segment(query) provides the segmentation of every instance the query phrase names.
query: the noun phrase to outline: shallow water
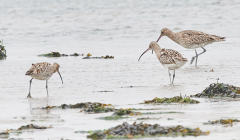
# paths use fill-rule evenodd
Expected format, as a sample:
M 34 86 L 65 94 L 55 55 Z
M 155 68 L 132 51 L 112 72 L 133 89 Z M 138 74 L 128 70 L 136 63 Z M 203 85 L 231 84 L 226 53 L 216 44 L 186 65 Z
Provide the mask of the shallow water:
M 186 0 L 178 1 L 171 0 L 165 1 L 152 0 L 148 1 L 135 0 L 118 2 L 105 0 L 101 1 L 92 0 L 84 1 L 69 0 L 53 1 L 41 0 L 36 1 L 24 0 L 9 0 L 0 2 L 0 39 L 4 40 L 8 56 L 6 60 L 0 60 L 0 113 L 0 130 L 16 129 L 23 125 L 32 123 L 47 126 L 52 125 L 53 129 L 25 132 L 19 135 L 12 135 L 8 138 L 57 139 L 86 139 L 86 134 L 77 134 L 73 131 L 82 130 L 89 130 L 108 129 L 124 122 L 133 123 L 137 117 L 123 120 L 111 121 L 99 120 L 95 118 L 111 115 L 113 113 L 95 114 L 78 113 L 80 109 L 72 110 L 42 110 L 33 108 L 65 104 L 72 104 L 83 102 L 98 102 L 112 104 L 119 108 L 161 108 L 165 111 L 172 111 L 185 112 L 181 114 L 167 114 L 153 115 L 149 117 L 162 117 L 158 120 L 143 121 L 150 124 L 158 123 L 163 126 L 172 125 L 182 125 L 188 127 L 198 127 L 202 130 L 211 132 L 210 136 L 200 136 L 195 139 L 240 139 L 239 131 L 240 124 L 236 123 L 231 127 L 202 125 L 205 121 L 226 118 L 240 118 L 239 101 L 227 101 L 213 102 L 207 99 L 197 99 L 202 103 L 194 105 L 143 105 L 137 104 L 158 97 L 172 97 L 181 94 L 192 95 L 200 92 L 219 77 L 221 82 L 239 86 L 239 43 L 240 18 L 239 14 L 240 2 L 236 0 L 228 0 L 190 1 Z M 158 62 L 157 57 L 149 52 L 144 55 L 138 63 L 137 59 L 147 49 L 150 42 L 155 40 L 160 36 L 160 31 L 164 26 L 176 31 L 191 29 L 227 37 L 226 42 L 216 43 L 206 46 L 207 52 L 200 56 L 197 68 L 188 63 L 180 69 L 176 70 L 175 86 L 169 85 L 169 78 L 166 69 Z M 45 87 L 45 81 L 33 80 L 31 92 L 33 99 L 27 99 L 30 77 L 25 76 L 25 72 L 30 68 L 32 63 L 38 62 L 59 63 L 64 84 L 62 84 L 58 74 L 54 74 L 48 83 L 50 97 L 48 99 Z M 116 59 L 108 60 L 87 60 L 80 57 L 68 57 L 52 58 L 38 57 L 37 55 L 50 52 L 57 51 L 64 54 L 81 53 L 90 53 L 94 56 L 113 55 Z M 194 51 L 183 48 L 164 36 L 159 43 L 162 48 L 168 48 L 177 50 L 190 61 L 191 57 L 195 55 Z M 193 137 L 180 137 L 177 139 L 193 139 Z M 105 90 L 114 92 L 95 92 Z M 125 88 L 130 86 L 139 86 L 141 87 Z M 175 139 L 167 137 L 160 139 Z M 166 120 L 171 117 L 174 120 Z M 203 51 L 198 48 L 198 52 Z M 215 72 L 210 72 L 211 68 Z

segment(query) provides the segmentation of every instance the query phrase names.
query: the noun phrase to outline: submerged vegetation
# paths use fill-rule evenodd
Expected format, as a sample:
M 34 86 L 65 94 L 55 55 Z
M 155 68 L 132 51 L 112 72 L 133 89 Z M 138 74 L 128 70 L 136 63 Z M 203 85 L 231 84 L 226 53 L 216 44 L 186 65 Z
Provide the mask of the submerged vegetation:
M 131 110 L 131 108 L 127 109 L 121 109 L 123 108 L 115 110 L 114 114 L 113 115 L 113 116 L 117 116 L 130 115 L 132 116 L 137 115 L 142 115 L 142 113 L 140 112 L 136 112 Z
M 83 57 L 82 59 L 113 59 L 115 57 L 113 56 L 109 56 L 109 55 L 98 57 L 90 57 L 93 55 L 89 53 L 88 55 L 87 53 L 87 57 Z
M 53 52 L 45 54 L 38 55 L 38 56 L 51 57 L 60 57 L 62 55 L 58 52 Z
M 177 96 L 172 98 L 157 98 L 157 97 L 152 100 L 150 100 L 144 101 L 144 104 L 155 103 L 185 103 L 194 104 L 199 103 L 199 101 L 192 99 L 188 97 L 183 97 L 180 95 L 181 96 Z
M 33 124 L 28 124 L 30 125 L 22 126 L 16 130 L 20 131 L 19 130 L 33 129 L 45 129 L 50 128 L 52 127 L 47 127 L 35 125 Z
M 204 90 L 202 92 L 195 95 L 191 95 L 190 97 L 195 97 L 199 98 L 203 97 L 207 98 L 222 97 L 223 97 L 240 98 L 240 88 L 238 87 L 236 87 L 232 85 L 220 83 L 215 83 L 211 84 Z
M 96 119 L 107 120 L 112 120 L 125 119 L 129 118 L 129 117 L 115 116 L 108 116 L 104 117 L 100 117 Z
M 51 57 L 55 57 L 68 56 L 83 56 L 83 54 L 78 54 L 76 53 L 68 55 L 66 54 L 61 54 L 58 52 L 50 52 L 52 53 L 42 54 L 37 56 Z
M 233 124 L 233 122 L 240 122 L 240 120 L 236 119 L 222 119 L 214 121 L 208 121 L 207 123 L 203 123 L 206 125 L 217 124 L 229 125 L 232 126 Z
M 3 59 L 7 57 L 6 53 L 5 46 L 3 46 L 3 41 L 0 41 L 0 59 Z
M 113 108 L 111 104 L 104 104 L 96 102 L 95 103 L 89 102 L 85 102 L 87 103 L 79 103 L 75 104 L 71 105 L 73 104 L 66 105 L 68 104 L 63 104 L 60 106 L 48 106 L 40 109 L 50 109 L 54 108 L 69 109 L 67 108 L 76 109 L 84 109 L 81 111 L 84 111 L 86 113 L 97 113 L 112 112 L 114 111 L 114 106 Z
M 208 135 L 211 133 L 209 132 L 202 132 L 199 128 L 195 128 L 193 129 L 184 127 L 180 125 L 176 126 L 171 126 L 165 127 L 161 126 L 158 124 L 153 124 L 155 125 L 139 123 L 138 124 L 135 122 L 131 125 L 130 125 L 126 122 L 125 122 L 121 125 L 119 125 L 115 127 L 113 127 L 107 130 L 99 131 L 92 133 L 86 137 L 96 140 L 97 139 L 104 139 L 123 138 L 130 139 L 134 138 L 151 137 L 171 136 L 173 137 L 178 136 L 193 136 Z
M 9 129 L 11 130 L 8 129 L 4 132 L 0 132 L 0 138 L 4 138 L 2 137 L 7 138 L 8 138 L 11 133 L 15 133 L 18 134 L 24 132 L 23 130 L 38 129 L 44 129 L 53 128 L 50 126 L 48 127 L 36 125 L 34 124 L 30 124 L 28 125 L 22 126 L 17 129 Z

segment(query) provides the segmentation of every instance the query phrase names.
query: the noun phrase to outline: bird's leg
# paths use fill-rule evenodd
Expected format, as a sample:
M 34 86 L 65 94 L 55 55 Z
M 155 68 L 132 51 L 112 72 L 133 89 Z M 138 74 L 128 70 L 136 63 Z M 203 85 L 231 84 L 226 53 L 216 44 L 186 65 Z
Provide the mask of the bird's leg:
M 171 74 L 169 70 L 168 68 L 168 70 L 170 81 L 170 86 L 171 84 Z
M 191 63 L 189 64 L 192 64 L 195 58 L 196 57 L 195 67 L 196 65 L 197 67 L 197 61 L 198 55 L 195 47 L 194 51 L 195 50 L 196 55 L 197 56 L 192 57 Z
M 48 91 L 48 84 L 47 86 L 48 80 L 46 80 L 46 85 L 47 95 L 49 98 Z
M 31 84 L 33 79 L 33 77 L 30 81 L 29 93 L 27 97 L 28 98 L 32 98 L 30 94 L 31 88 Z
M 202 47 L 201 47 L 203 50 L 204 51 L 199 54 L 198 55 L 198 56 L 206 52 L 206 49 Z M 196 56 L 194 58 L 193 56 L 190 64 L 192 64 L 192 63 L 194 60 Z M 196 53 L 196 50 L 195 51 Z
M 197 62 L 198 56 L 196 49 L 195 48 L 196 58 L 195 66 L 197 66 Z
M 204 51 L 199 54 L 198 55 L 198 56 L 206 52 L 206 49 L 202 47 L 201 47 L 203 50 Z
M 174 71 L 172 83 L 172 85 L 175 77 L 175 69 Z

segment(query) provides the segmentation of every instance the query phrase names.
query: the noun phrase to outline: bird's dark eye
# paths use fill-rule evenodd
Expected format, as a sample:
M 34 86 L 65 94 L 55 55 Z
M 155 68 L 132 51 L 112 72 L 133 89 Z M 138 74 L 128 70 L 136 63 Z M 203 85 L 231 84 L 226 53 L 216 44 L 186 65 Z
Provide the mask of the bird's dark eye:
M 161 33 L 163 34 L 163 30 Z

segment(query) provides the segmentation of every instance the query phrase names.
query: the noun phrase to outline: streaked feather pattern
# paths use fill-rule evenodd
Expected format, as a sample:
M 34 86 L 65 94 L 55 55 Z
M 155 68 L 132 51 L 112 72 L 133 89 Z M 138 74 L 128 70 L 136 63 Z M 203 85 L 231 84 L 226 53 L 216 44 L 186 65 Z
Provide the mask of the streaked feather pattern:
M 53 65 L 49 63 L 45 62 L 40 63 L 32 64 L 31 68 L 27 71 L 25 75 L 28 75 L 35 79 L 42 80 L 46 80 L 50 79 L 51 76 L 56 72 L 59 67 L 60 66 L 56 63 L 53 64 Z

